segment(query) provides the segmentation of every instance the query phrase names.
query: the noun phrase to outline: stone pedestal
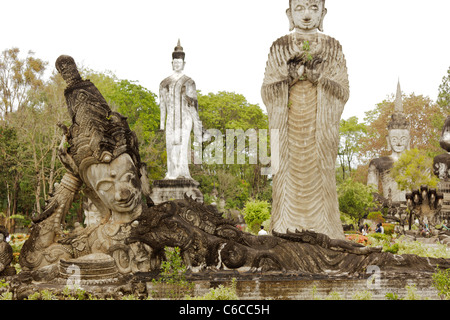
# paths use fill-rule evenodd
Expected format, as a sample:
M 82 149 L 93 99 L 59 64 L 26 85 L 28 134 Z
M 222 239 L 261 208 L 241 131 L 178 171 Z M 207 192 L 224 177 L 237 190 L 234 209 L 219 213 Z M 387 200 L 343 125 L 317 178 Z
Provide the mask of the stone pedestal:
M 113 283 L 118 281 L 119 272 L 114 258 L 106 254 L 100 253 L 94 253 L 74 259 L 66 260 L 59 260 L 59 274 L 61 279 L 66 281 L 67 285 L 77 286 L 89 284 L 98 284 Z
M 180 199 L 184 199 L 185 195 L 203 203 L 203 195 L 199 189 L 198 190 L 199 183 L 192 179 L 171 179 L 157 180 L 153 182 L 151 197 L 155 205 L 168 201 L 173 200 Z

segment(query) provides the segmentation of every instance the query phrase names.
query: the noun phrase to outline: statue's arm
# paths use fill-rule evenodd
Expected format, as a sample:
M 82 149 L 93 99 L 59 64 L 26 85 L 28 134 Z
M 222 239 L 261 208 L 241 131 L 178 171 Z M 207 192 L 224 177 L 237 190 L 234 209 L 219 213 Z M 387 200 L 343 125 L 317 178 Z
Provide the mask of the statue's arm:
M 321 81 L 322 86 L 327 90 L 334 96 L 339 99 L 345 102 L 347 102 L 349 98 L 349 90 L 348 86 L 337 81 L 333 79 L 325 78 L 324 77 Z
M 196 111 L 197 109 L 198 111 L 198 103 L 196 87 L 195 82 L 192 80 L 191 80 L 187 82 L 186 87 L 186 100 L 187 100 L 190 107 L 194 107 Z
M 305 71 L 308 80 L 317 85 L 321 85 L 324 90 L 345 103 L 349 100 L 350 93 L 348 75 L 346 60 L 339 42 L 331 37 L 327 37 L 327 49 L 320 55 L 307 62 L 305 66 Z
M 166 114 L 167 110 L 166 103 L 167 89 L 163 88 L 161 88 L 160 91 L 160 130 L 165 130 L 165 126 Z
M 287 61 L 291 54 L 287 47 L 287 36 L 274 42 L 269 53 L 265 71 L 263 83 L 261 89 L 261 96 L 269 114 L 269 117 L 276 121 L 277 116 L 279 112 L 283 113 L 283 107 L 287 107 L 289 87 L 292 79 L 290 78 L 289 67 Z

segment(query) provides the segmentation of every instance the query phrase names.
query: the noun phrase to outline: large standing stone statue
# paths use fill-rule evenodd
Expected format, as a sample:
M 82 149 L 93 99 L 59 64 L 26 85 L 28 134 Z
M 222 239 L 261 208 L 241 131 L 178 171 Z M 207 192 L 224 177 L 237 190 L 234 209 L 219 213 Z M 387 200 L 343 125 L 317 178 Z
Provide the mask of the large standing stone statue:
M 153 185 L 152 199 L 157 204 L 172 199 L 183 199 L 185 193 L 200 201 L 203 201 L 203 196 L 197 188 L 199 184 L 191 178 L 188 166 L 191 148 L 191 133 L 194 128 L 194 133 L 201 141 L 203 131 L 201 122 L 198 113 L 198 106 L 196 86 L 194 81 L 183 73 L 185 65 L 185 53 L 179 41 L 172 54 L 172 65 L 174 73 L 162 81 L 160 85 L 160 104 L 161 116 L 160 129 L 165 130 L 166 136 L 167 164 L 167 172 L 164 180 L 155 181 Z
M 313 229 L 334 238 L 344 238 L 339 212 L 335 176 L 335 163 L 338 151 L 340 118 L 349 96 L 349 85 L 345 58 L 341 46 L 337 40 L 318 32 L 322 31 L 323 21 L 327 12 L 324 0 L 290 0 L 290 6 L 287 12 L 292 33 L 280 38 L 273 43 L 268 58 L 262 90 L 262 97 L 268 111 L 270 130 L 279 130 L 279 169 L 273 179 L 272 229 L 278 232 L 284 232 L 288 229 Z
M 387 135 L 388 150 L 392 151 L 391 155 L 374 159 L 369 163 L 368 185 L 372 185 L 378 190 L 379 182 L 381 184 L 383 192 L 383 196 L 386 200 L 390 199 L 394 202 L 405 202 L 406 200 L 405 196 L 407 192 L 398 190 L 397 182 L 389 175 L 390 170 L 403 152 L 410 149 L 410 133 L 409 124 L 403 111 L 402 96 L 400 85 L 399 82 L 397 89 L 394 112 L 388 125 L 388 137 Z

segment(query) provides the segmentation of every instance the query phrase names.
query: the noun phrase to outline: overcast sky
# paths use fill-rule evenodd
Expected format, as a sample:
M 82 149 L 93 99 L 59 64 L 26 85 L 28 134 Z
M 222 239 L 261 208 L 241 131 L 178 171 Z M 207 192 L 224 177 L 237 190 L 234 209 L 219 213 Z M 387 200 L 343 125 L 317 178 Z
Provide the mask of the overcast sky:
M 186 53 L 185 73 L 195 80 L 198 89 L 203 93 L 227 91 L 243 94 L 250 103 L 258 104 L 265 110 L 260 93 L 268 52 L 273 41 L 289 32 L 285 12 L 289 0 L 126 0 L 79 0 L 75 1 L 27 0 L 0 0 L 2 15 L 0 22 L 0 50 L 18 47 L 24 53 L 32 49 L 37 57 L 49 62 L 49 70 L 53 70 L 56 58 L 61 54 L 72 55 L 78 64 L 99 71 L 111 70 L 121 79 L 135 80 L 158 95 L 160 81 L 171 74 L 171 54 L 179 37 Z M 398 79 L 405 94 L 422 94 L 436 100 L 439 86 L 450 65 L 450 0 L 326 0 L 328 11 L 324 24 L 324 33 L 340 40 L 346 57 L 350 83 L 350 99 L 345 107 L 343 118 L 354 116 L 363 119 L 365 111 L 373 109 L 377 103 L 395 93 Z

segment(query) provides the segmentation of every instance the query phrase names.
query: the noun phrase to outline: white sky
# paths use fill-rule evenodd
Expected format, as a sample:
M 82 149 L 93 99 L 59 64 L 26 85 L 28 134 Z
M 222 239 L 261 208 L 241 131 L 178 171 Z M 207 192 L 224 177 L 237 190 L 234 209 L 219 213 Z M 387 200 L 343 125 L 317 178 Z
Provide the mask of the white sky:
M 0 0 L 2 13 L 0 21 L 0 50 L 18 47 L 24 53 L 32 49 L 37 57 L 49 62 L 49 69 L 53 71 L 55 59 L 61 54 L 69 54 L 81 65 L 97 71 L 112 70 L 120 79 L 137 80 L 142 85 L 158 95 L 160 81 L 171 74 L 171 54 L 179 37 L 186 53 L 186 74 L 193 78 L 202 93 L 228 91 L 243 94 L 250 103 L 258 104 L 265 110 L 260 95 L 260 90 L 269 49 L 273 41 L 289 32 L 285 12 L 289 0 L 127 0 L 79 0 L 75 1 L 35 0 Z M 340 40 L 347 60 L 351 94 L 342 118 L 357 116 L 362 120 L 364 113 L 395 92 L 399 78 L 404 93 L 422 94 L 436 100 L 439 86 L 450 65 L 450 0 L 326 0 L 328 11 L 324 24 L 324 33 Z

